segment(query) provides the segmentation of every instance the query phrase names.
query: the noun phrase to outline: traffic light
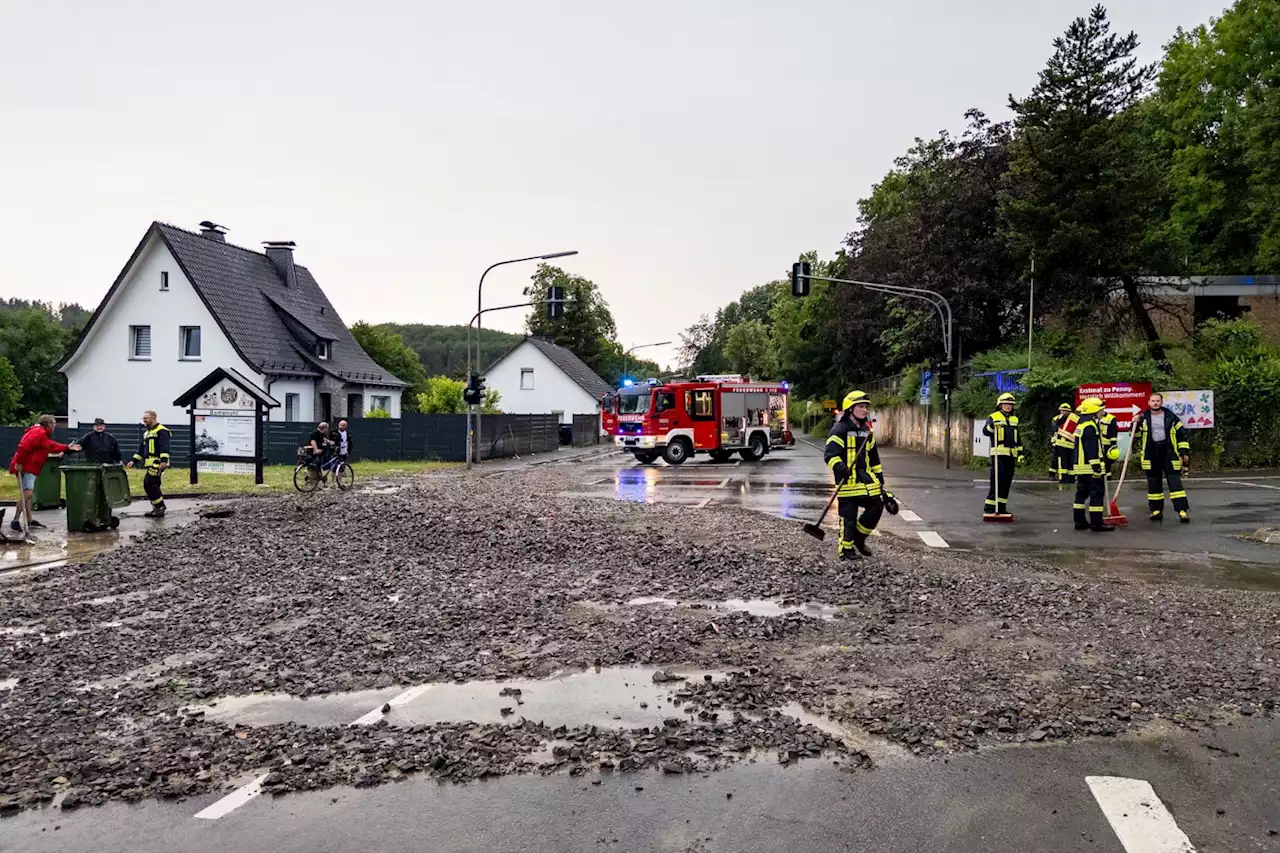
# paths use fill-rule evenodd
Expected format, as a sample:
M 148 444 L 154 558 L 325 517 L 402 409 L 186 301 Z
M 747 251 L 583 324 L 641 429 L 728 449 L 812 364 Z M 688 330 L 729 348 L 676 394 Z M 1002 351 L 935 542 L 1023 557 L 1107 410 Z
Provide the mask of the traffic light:
M 939 361 L 933 367 L 933 372 L 937 382 L 937 386 L 940 391 L 945 393 L 953 389 L 954 385 L 954 373 L 952 364 L 947 361 Z
M 564 315 L 564 304 L 565 296 L 563 287 L 553 286 L 549 288 L 548 311 L 548 318 L 552 320 L 561 319 Z
M 476 373 L 471 373 L 469 379 L 469 384 L 464 388 L 463 395 L 464 402 L 470 405 L 482 405 L 485 386 L 483 377 Z
M 791 279 L 792 290 L 793 296 L 802 297 L 809 295 L 811 270 L 811 264 L 806 261 L 799 261 L 793 264 Z

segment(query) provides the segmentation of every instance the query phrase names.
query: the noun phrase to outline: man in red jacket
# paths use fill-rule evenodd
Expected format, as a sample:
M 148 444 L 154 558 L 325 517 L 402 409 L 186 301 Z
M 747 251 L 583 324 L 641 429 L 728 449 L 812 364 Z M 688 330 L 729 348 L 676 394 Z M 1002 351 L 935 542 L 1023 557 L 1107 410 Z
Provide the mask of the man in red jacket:
M 40 473 L 50 453 L 58 453 L 81 450 L 79 443 L 64 444 L 54 441 L 52 437 L 57 421 L 52 415 L 45 415 L 24 434 L 10 463 L 9 471 L 18 478 L 21 498 L 16 515 L 25 517 L 28 528 L 45 526 L 31 517 L 35 477 Z M 11 523 L 11 529 L 22 531 L 22 526 L 18 516 Z

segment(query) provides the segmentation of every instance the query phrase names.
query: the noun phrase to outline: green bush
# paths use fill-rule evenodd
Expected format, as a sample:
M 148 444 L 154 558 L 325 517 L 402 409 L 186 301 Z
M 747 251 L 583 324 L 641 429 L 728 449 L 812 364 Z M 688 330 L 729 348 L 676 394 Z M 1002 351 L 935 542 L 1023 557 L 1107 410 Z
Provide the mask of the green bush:
M 364 416 L 369 419 L 391 419 L 391 415 L 389 411 L 380 408 L 376 408 L 371 410 Z
M 809 431 L 810 435 L 816 438 L 825 439 L 833 424 L 833 418 L 829 413 L 818 420 Z

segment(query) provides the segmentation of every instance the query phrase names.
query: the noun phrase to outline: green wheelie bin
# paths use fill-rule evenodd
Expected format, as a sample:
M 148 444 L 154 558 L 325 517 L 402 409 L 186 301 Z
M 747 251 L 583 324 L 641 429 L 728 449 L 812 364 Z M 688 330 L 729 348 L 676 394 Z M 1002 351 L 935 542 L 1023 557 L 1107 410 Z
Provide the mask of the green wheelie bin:
M 47 459 L 40 473 L 36 477 L 33 495 L 33 510 L 42 510 L 62 507 L 62 483 L 60 471 L 60 466 L 63 460 L 61 454 L 50 454 Z
M 125 473 L 121 466 L 96 463 L 78 462 L 63 465 L 62 470 L 66 478 L 66 500 L 68 531 L 90 532 L 118 527 L 120 519 L 112 514 L 111 507 L 127 505 L 129 498 L 127 476 L 121 489 L 120 479 Z

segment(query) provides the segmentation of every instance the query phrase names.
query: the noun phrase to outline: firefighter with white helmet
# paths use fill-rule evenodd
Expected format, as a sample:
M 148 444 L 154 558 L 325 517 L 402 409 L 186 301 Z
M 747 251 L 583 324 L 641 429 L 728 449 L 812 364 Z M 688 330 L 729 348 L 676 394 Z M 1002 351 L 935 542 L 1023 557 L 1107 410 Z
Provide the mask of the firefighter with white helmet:
M 841 560 L 854 560 L 871 553 L 867 546 L 867 538 L 875 529 L 888 502 L 896 510 L 892 494 L 884 489 L 882 468 L 869 416 L 869 396 L 855 389 L 844 397 L 841 416 L 832 427 L 826 440 L 824 460 L 833 473 L 837 486 L 838 511 L 840 520 L 838 554 Z
M 1003 393 L 998 398 L 996 411 L 989 415 L 982 431 L 990 440 L 990 457 L 991 463 L 989 492 L 984 505 L 984 517 L 989 518 L 996 516 L 1009 517 L 1008 501 L 1016 465 L 1025 463 L 1018 418 L 1013 412 L 1017 401 L 1012 393 Z

